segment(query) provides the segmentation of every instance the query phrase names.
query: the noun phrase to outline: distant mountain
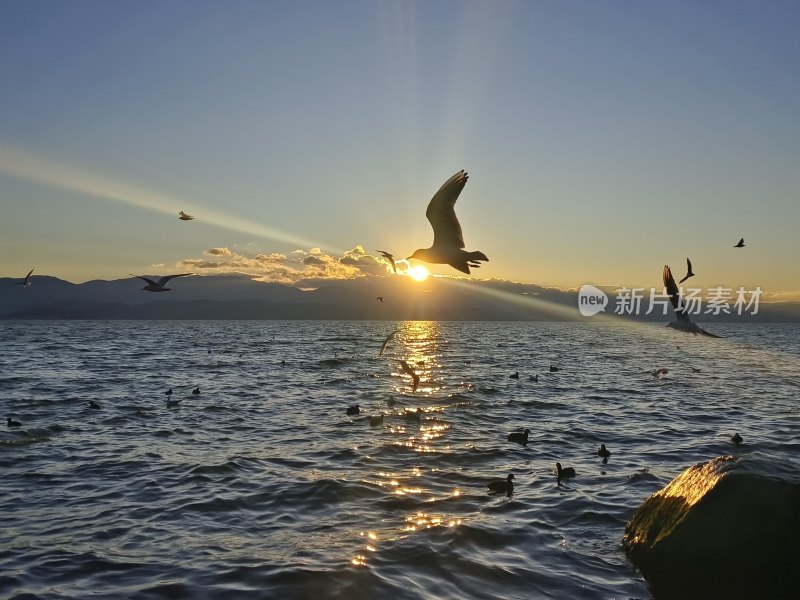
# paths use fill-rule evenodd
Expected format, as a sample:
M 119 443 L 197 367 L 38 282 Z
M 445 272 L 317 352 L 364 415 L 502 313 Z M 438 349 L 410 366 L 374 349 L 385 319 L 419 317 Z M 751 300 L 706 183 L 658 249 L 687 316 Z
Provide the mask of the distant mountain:
M 316 289 L 304 290 L 288 285 L 256 281 L 244 274 L 181 277 L 170 282 L 171 291 L 163 293 L 142 292 L 143 281 L 133 278 L 108 281 L 99 280 L 76 284 L 48 276 L 34 276 L 31 287 L 16 286 L 17 279 L 0 278 L 0 319 L 312 319 L 429 320 L 583 320 L 577 309 L 577 293 L 500 280 L 460 280 L 445 278 L 431 278 L 421 283 L 414 283 L 403 277 L 365 277 L 349 280 L 329 280 L 318 282 Z M 800 322 L 800 303 L 762 304 L 757 316 L 722 315 L 718 317 L 700 315 L 697 319 L 700 323 L 725 320 L 751 322 Z M 638 318 L 642 320 L 666 322 L 673 319 L 672 315 L 652 314 Z M 612 295 L 608 313 L 612 313 L 615 300 Z

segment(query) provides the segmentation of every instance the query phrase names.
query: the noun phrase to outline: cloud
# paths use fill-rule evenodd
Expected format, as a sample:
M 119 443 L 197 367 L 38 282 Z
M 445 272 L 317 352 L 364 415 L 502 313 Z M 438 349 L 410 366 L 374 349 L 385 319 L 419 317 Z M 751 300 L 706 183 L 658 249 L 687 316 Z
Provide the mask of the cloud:
M 392 273 L 390 265 L 385 259 L 367 253 L 362 245 L 358 245 L 338 256 L 325 253 L 320 248 L 298 249 L 285 254 L 279 253 L 247 255 L 225 247 L 211 248 L 203 252 L 205 256 L 217 259 L 189 258 L 179 261 L 176 267 L 191 269 L 200 274 L 219 274 L 229 272 L 245 273 L 260 280 L 294 285 L 303 284 L 309 281 L 344 280 L 372 276 L 385 276 Z
M 228 256 L 232 254 L 231 250 L 226 247 L 220 247 L 218 248 L 210 248 L 204 252 L 205 255 L 214 256 Z

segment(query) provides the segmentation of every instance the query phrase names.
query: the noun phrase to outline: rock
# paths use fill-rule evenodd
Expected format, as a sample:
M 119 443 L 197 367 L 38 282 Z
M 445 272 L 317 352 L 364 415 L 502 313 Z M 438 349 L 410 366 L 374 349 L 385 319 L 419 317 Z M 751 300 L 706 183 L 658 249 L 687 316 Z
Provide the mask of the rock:
M 626 527 L 623 544 L 628 554 L 650 584 L 655 598 L 726 598 L 797 598 L 800 587 L 800 486 L 797 473 L 787 476 L 784 461 L 724 456 L 691 467 L 649 498 L 635 511 Z

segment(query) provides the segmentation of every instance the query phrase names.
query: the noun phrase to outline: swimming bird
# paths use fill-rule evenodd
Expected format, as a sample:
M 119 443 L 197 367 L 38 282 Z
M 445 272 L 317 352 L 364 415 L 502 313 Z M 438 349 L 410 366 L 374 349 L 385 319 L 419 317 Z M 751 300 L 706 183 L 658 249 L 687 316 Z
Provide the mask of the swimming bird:
M 464 250 L 465 244 L 461 227 L 455 213 L 454 206 L 457 199 L 468 179 L 468 174 L 462 169 L 446 181 L 432 198 L 426 210 L 426 216 L 432 226 L 434 233 L 433 245 L 426 249 L 418 249 L 406 260 L 415 259 L 437 264 L 446 264 L 466 274 L 470 274 L 470 267 L 476 268 L 480 266 L 479 261 L 489 261 L 486 255 L 479 251 L 469 252 Z
M 529 380 L 533 382 L 538 382 L 539 380 L 538 374 L 534 374 L 534 375 L 529 376 Z
M 360 409 L 358 404 L 350 406 L 346 409 L 346 414 L 349 416 L 356 415 L 360 413 Z
M 9 417 L 7 419 L 7 425 L 9 428 L 16 427 L 20 427 L 21 423 Z
M 389 334 L 384 341 L 379 352 L 379 356 L 381 356 L 384 352 L 389 342 L 400 330 L 398 329 Z
M 420 381 L 420 377 L 415 372 L 413 368 L 404 360 L 400 360 L 401 367 L 404 372 L 412 377 L 413 381 L 413 385 L 412 392 L 416 392 L 417 387 Z
M 519 379 L 519 374 L 520 373 L 516 372 L 510 375 L 509 374 L 509 378 L 515 379 Z
M 375 299 L 378 300 L 382 303 L 384 302 L 384 300 L 382 296 L 380 296 Z
M 165 393 L 164 391 L 164 395 L 166 395 L 168 400 L 173 394 L 173 392 L 172 388 L 169 388 Z
M 199 395 L 201 393 L 199 387 L 196 387 L 192 392 L 193 395 Z
M 421 416 L 422 412 L 419 408 L 411 409 L 406 408 L 404 411 L 404 416 L 406 420 L 419 422 L 421 420 Z
M 181 210 L 180 212 L 179 210 L 179 216 L 178 218 L 185 221 L 192 220 L 195 218 Z
M 734 246 L 736 248 L 740 248 L 745 247 L 744 240 L 745 239 L 741 238 L 738 243 Z
M 524 446 L 527 445 L 530 429 L 526 428 L 524 431 L 524 433 L 516 432 L 509 433 L 507 438 L 509 442 L 513 442 L 518 443 Z
M 674 280 L 669 266 L 665 264 L 663 272 L 663 280 L 666 292 L 670 296 L 670 300 L 675 312 L 677 319 L 666 326 L 671 327 L 683 332 L 696 334 L 700 333 L 710 337 L 720 337 L 702 329 L 696 324 L 692 322 L 689 316 L 686 312 L 686 307 L 681 305 L 680 292 Z
M 397 273 L 396 264 L 394 259 L 393 254 L 389 253 L 388 252 L 379 250 L 378 252 L 385 258 L 388 259 L 393 269 L 395 274 Z
M 94 400 L 90 400 L 89 403 L 89 408 L 91 409 L 95 409 L 99 410 L 101 408 L 99 404 Z
M 167 407 L 170 408 L 179 405 L 182 401 L 184 399 L 180 399 L 172 400 L 169 396 L 167 399 Z
M 557 482 L 560 486 L 560 481 L 565 478 L 571 478 L 576 476 L 575 469 L 571 467 L 563 468 L 559 462 L 556 463 L 557 477 Z
M 515 479 L 513 474 L 509 474 L 505 480 L 499 480 L 493 481 L 487 484 L 487 486 L 492 492 L 499 493 L 506 493 L 510 497 L 513 492 L 514 485 L 513 480 Z
M 657 379 L 661 379 L 664 376 L 669 373 L 668 369 L 664 368 L 662 368 L 655 370 L 650 372 L 650 373 L 653 377 Z
M 738 446 L 739 445 L 743 442 L 743 438 L 737 432 L 731 437 L 731 441 L 736 445 Z
M 692 372 L 695 373 L 700 373 L 701 371 L 701 369 L 699 368 L 691 367 Z
M 178 274 L 161 277 L 157 282 L 145 277 L 131 274 L 133 276 L 143 280 L 149 284 L 141 289 L 145 291 L 154 292 L 163 292 L 170 291 L 170 288 L 164 286 L 172 279 L 178 277 L 193 275 L 195 273 L 185 273 L 183 274 Z
M 30 269 L 32 270 L 28 273 L 23 281 L 16 282 L 17 285 L 22 285 L 25 287 L 29 287 L 31 284 L 31 274 L 33 273 L 34 269 Z
M 689 278 L 695 275 L 692 271 L 692 265 L 690 260 L 687 256 L 687 274 L 678 282 L 679 284 L 684 282 L 685 281 Z
M 551 364 L 549 367 L 549 371 L 552 372 L 558 372 L 559 370 L 559 368 Z
M 606 448 L 605 444 L 601 444 L 598 450 L 597 451 L 597 455 L 603 458 L 603 463 L 606 464 L 611 454 L 610 451 Z

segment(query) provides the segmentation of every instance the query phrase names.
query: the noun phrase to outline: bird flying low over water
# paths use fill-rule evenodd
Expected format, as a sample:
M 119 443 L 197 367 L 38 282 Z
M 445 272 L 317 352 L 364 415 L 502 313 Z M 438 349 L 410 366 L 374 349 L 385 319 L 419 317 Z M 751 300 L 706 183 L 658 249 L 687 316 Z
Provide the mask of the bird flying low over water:
M 435 264 L 446 264 L 466 274 L 470 274 L 470 267 L 476 268 L 480 267 L 479 261 L 489 261 L 486 255 L 479 251 L 468 252 L 464 250 L 465 244 L 461 227 L 455 213 L 454 206 L 457 199 L 468 179 L 468 174 L 462 169 L 446 181 L 433 197 L 426 210 L 426 215 L 434 231 L 434 238 L 433 245 L 426 249 L 417 249 L 407 260 L 416 259 Z
M 31 270 L 26 276 L 24 280 L 22 281 L 17 282 L 17 285 L 22 285 L 28 288 L 31 284 L 31 275 L 35 269 L 31 269 Z
M 140 289 L 145 291 L 154 292 L 163 292 L 170 291 L 170 288 L 164 286 L 172 279 L 178 277 L 193 275 L 195 273 L 186 273 L 184 274 L 169 275 L 160 278 L 157 282 L 145 277 L 132 274 L 131 275 L 147 282 L 148 285 Z
M 401 367 L 404 372 L 412 377 L 413 383 L 412 392 L 416 392 L 416 390 L 420 381 L 420 377 L 416 373 L 412 367 L 404 360 L 400 360 Z
M 388 252 L 379 250 L 378 252 L 385 258 L 388 259 L 396 275 L 397 271 L 396 264 L 394 259 L 393 254 L 389 253 Z
M 687 274 L 678 282 L 679 284 L 684 282 L 685 281 L 689 278 L 695 275 L 692 270 L 692 265 L 690 260 L 687 256 Z
M 741 238 L 738 243 L 734 246 L 732 247 L 739 248 L 745 247 L 745 245 L 744 240 L 745 239 Z
M 386 338 L 382 344 L 381 348 L 379 352 L 379 356 L 381 356 L 384 352 L 387 346 L 390 341 L 400 330 L 398 329 L 390 333 Z
M 179 214 L 179 219 L 185 221 L 192 220 L 195 218 L 181 210 L 178 214 Z
M 669 266 L 665 264 L 663 272 L 663 280 L 665 289 L 670 298 L 670 301 L 674 309 L 677 319 L 667 325 L 680 331 L 696 334 L 699 333 L 711 337 L 720 337 L 702 329 L 696 324 L 692 322 L 689 316 L 686 312 L 686 307 L 681 305 L 680 293 L 673 277 Z

